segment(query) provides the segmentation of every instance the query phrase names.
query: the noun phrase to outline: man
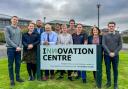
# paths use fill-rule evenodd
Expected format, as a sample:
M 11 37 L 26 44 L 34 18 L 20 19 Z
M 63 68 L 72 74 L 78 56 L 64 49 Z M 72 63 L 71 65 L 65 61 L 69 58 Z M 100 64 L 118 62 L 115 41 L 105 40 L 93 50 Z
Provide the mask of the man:
M 114 89 L 118 89 L 118 81 L 117 83 L 118 79 L 118 70 L 119 56 L 119 51 L 121 50 L 122 46 L 122 39 L 120 35 L 120 34 L 115 32 L 116 24 L 115 22 L 110 22 L 109 21 L 108 26 L 109 33 L 103 36 L 103 40 L 102 41 L 104 50 L 104 54 L 106 69 L 107 78 L 107 82 L 106 87 L 110 87 L 111 85 L 111 70 L 110 72 L 111 67 L 111 63 L 112 63 L 114 76 Z
M 53 32 L 52 29 L 51 25 L 50 24 L 46 24 L 45 27 L 45 33 L 44 31 L 41 35 L 41 44 L 46 45 L 56 45 L 57 41 L 57 36 L 58 38 L 57 33 Z M 50 79 L 54 79 L 54 70 L 50 70 L 50 71 L 49 70 L 45 70 L 45 77 L 42 79 L 45 81 L 49 79 L 49 72 L 50 72 L 50 76 L 51 74 Z
M 35 27 L 34 32 L 39 34 L 40 36 L 40 41 L 41 39 L 41 34 L 45 31 L 43 27 L 41 26 L 43 26 L 43 22 L 41 20 L 37 20 L 36 23 L 36 29 Z M 41 69 L 41 77 L 43 77 L 43 71 Z
M 15 60 L 15 65 L 16 81 L 19 82 L 23 82 L 23 81 L 20 77 L 20 69 L 21 59 L 21 55 L 22 39 L 22 34 L 20 28 L 17 26 L 18 22 L 18 18 L 17 16 L 13 16 L 11 19 L 11 24 L 10 26 L 6 26 L 5 29 L 5 37 L 7 50 L 8 62 L 8 66 L 10 81 L 10 85 L 13 86 L 15 85 L 14 79 L 13 64 Z
M 61 34 L 62 30 L 61 32 L 61 26 L 58 22 L 57 24 L 56 22 L 55 31 L 57 34 Z
M 71 19 L 69 22 L 70 26 L 68 29 L 68 33 L 72 35 L 72 34 L 76 32 L 75 24 L 75 20 Z
M 37 20 L 36 22 L 36 26 L 37 26 L 34 30 L 34 32 L 38 33 L 40 36 L 42 32 L 43 34 L 44 30 L 42 27 L 43 24 L 41 20 Z
M 83 25 L 82 24 L 78 24 L 76 28 L 76 33 L 73 33 L 72 36 L 73 40 L 73 44 L 79 45 L 80 44 L 87 44 L 88 35 L 87 34 L 83 32 Z M 79 71 L 76 72 L 76 70 L 74 74 L 78 75 L 77 76 L 76 79 L 77 79 L 81 78 L 81 74 L 82 76 L 83 83 L 86 83 L 86 71 L 82 71 L 82 73 Z

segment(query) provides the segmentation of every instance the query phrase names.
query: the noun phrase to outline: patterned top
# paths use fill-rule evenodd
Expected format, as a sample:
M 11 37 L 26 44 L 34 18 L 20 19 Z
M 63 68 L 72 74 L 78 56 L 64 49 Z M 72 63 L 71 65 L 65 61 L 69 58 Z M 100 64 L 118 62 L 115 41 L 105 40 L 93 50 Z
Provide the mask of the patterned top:
M 99 44 L 99 36 L 94 37 L 93 35 L 93 44 Z
M 68 33 L 67 34 L 61 33 L 63 34 L 59 34 L 58 39 L 58 44 L 66 45 L 71 44 L 73 44 L 72 36 Z

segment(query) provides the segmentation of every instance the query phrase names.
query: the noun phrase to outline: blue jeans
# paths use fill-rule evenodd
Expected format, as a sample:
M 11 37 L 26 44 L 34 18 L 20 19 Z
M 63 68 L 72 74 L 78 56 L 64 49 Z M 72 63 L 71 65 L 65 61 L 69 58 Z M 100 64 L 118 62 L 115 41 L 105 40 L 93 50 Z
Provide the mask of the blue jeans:
M 85 79 L 86 81 L 86 71 L 81 71 L 81 75 L 82 79 Z
M 116 56 L 112 58 L 108 55 L 104 55 L 106 68 L 107 80 L 108 83 L 111 83 L 111 70 L 110 72 L 111 68 L 111 62 L 112 64 L 114 76 L 114 84 L 117 84 L 118 76 L 118 67 L 119 59 L 119 55 Z
M 15 67 L 16 79 L 17 81 L 20 77 L 20 71 L 21 57 L 21 52 L 17 52 L 16 49 L 17 48 L 7 48 L 8 64 L 8 68 L 10 80 L 14 80 L 14 73 L 13 69 L 14 59 L 15 61 Z

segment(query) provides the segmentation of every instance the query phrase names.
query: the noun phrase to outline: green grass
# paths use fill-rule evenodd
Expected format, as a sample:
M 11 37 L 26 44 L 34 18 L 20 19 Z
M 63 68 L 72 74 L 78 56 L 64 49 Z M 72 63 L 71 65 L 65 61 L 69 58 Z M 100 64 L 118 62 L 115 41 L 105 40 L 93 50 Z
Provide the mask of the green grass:
M 87 72 L 87 83 L 85 84 L 82 83 L 81 78 L 80 80 L 76 80 L 72 82 L 68 80 L 67 80 L 66 76 L 68 75 L 65 75 L 65 78 L 63 80 L 59 80 L 53 79 L 55 80 L 41 81 L 36 81 L 38 80 L 32 81 L 28 81 L 28 76 L 26 68 L 26 64 L 22 64 L 21 67 L 21 78 L 25 80 L 25 82 L 20 84 L 21 83 L 16 82 L 16 86 L 12 88 L 15 89 L 98 89 L 94 86 L 96 86 L 94 81 L 92 72 Z M 128 89 L 128 50 L 127 52 L 125 51 L 121 51 L 120 55 L 119 72 L 119 89 Z M 7 89 L 11 88 L 10 85 L 9 77 L 8 76 L 7 59 L 5 58 L 1 58 L 0 61 L 0 89 Z M 104 85 L 105 85 L 106 81 L 106 76 L 104 62 L 103 63 L 103 74 L 102 89 L 106 89 Z M 113 85 L 110 88 L 107 89 L 113 89 Z M 112 84 L 113 84 L 113 80 L 112 82 Z M 111 78 L 113 79 L 113 77 Z

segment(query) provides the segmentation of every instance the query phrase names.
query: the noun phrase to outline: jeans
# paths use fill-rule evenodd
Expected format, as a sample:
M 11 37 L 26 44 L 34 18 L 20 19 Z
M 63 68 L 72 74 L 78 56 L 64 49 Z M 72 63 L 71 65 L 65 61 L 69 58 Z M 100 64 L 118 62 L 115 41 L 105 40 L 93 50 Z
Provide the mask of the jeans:
M 15 67 L 16 79 L 17 81 L 20 77 L 20 71 L 21 57 L 21 52 L 17 52 L 16 49 L 17 48 L 7 48 L 8 64 L 8 68 L 10 80 L 14 80 L 14 76 L 13 65 L 15 60 Z
M 105 55 L 105 63 L 106 67 L 107 81 L 109 83 L 111 83 L 111 70 L 110 72 L 111 68 L 111 62 L 112 64 L 114 76 L 114 84 L 117 84 L 118 76 L 118 67 L 119 59 L 119 55 L 118 55 L 114 57 L 113 58 L 108 55 Z

